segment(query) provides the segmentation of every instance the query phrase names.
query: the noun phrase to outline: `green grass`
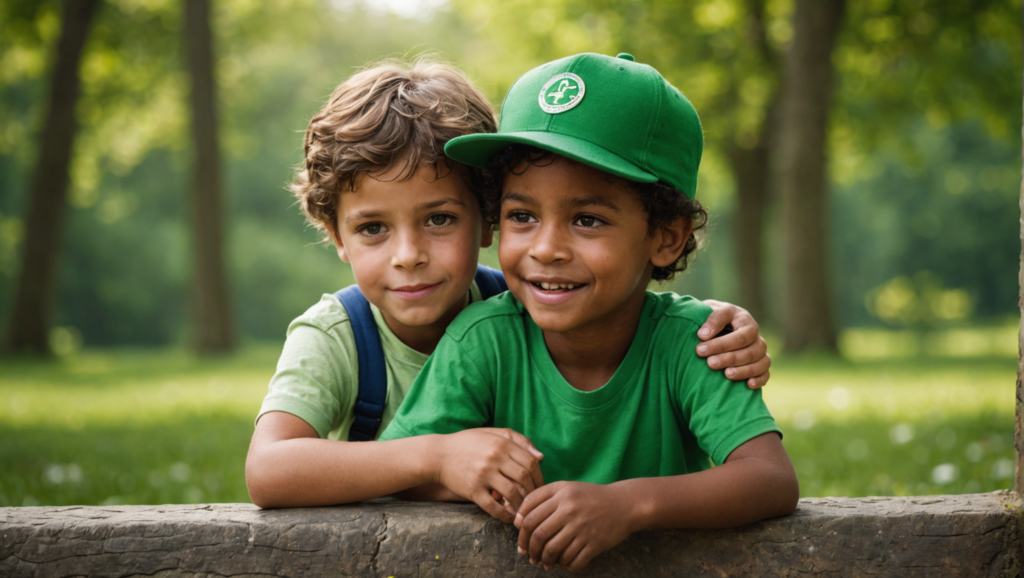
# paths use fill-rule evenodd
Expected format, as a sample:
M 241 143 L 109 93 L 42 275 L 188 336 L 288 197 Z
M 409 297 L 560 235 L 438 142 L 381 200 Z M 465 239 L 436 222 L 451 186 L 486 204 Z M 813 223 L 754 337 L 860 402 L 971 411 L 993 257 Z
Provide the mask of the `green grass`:
M 0 363 L 0 506 L 92 504 L 141 504 L 248 501 L 244 480 L 244 461 L 253 423 L 278 354 L 277 347 L 255 347 L 223 359 L 197 359 L 181 351 L 86 351 L 49 363 L 22 361 Z M 1016 360 L 1008 356 L 992 358 L 913 358 L 851 361 L 817 358 L 776 360 L 765 398 L 785 433 L 785 444 L 798 470 L 803 496 L 848 496 L 983 492 L 1011 487 L 1014 455 L 1012 441 Z
M 784 443 L 797 469 L 803 496 L 920 495 L 924 494 L 985 492 L 1012 487 L 1014 456 L 1013 441 L 1016 358 L 972 359 L 923 358 L 855 363 L 838 360 L 782 360 L 773 366 L 771 383 L 763 395 L 785 434 Z
M 183 352 L 154 351 L 150 352 L 126 351 L 85 352 L 50 363 L 5 361 L 0 366 L 0 506 L 90 504 L 142 504 L 249 501 L 244 482 L 244 460 L 254 421 L 274 368 L 279 348 L 249 348 L 238 355 L 221 359 L 197 359 Z

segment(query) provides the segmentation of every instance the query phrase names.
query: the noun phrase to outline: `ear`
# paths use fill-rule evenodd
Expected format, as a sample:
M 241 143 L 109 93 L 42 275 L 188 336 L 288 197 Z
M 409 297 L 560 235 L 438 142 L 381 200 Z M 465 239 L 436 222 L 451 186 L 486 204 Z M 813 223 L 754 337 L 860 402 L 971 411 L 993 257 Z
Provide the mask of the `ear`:
M 493 243 L 494 233 L 494 229 L 493 225 L 485 222 L 483 226 L 480 245 L 481 248 L 486 248 L 490 247 Z
M 335 245 L 338 256 L 343 262 L 350 263 L 346 250 L 336 227 L 328 227 L 327 231 L 332 240 Z
M 657 267 L 667 267 L 673 264 L 681 255 L 692 232 L 692 218 L 685 216 L 664 224 L 655 231 L 652 240 L 652 248 L 654 252 L 651 258 L 651 263 Z

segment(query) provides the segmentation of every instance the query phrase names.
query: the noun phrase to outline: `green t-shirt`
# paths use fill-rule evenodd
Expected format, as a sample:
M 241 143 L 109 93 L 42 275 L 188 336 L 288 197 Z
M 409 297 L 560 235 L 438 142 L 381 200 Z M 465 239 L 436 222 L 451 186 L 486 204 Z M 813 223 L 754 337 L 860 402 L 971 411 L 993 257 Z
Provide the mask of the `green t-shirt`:
M 354 417 L 353 409 L 358 393 L 358 361 L 354 334 L 345 308 L 333 295 L 325 294 L 319 302 L 289 324 L 286 342 L 257 419 L 267 412 L 280 411 L 295 415 L 310 424 L 322 439 L 347 440 Z M 371 303 L 371 309 L 380 335 L 387 373 L 387 397 L 379 435 L 389 423 L 427 360 L 428 356 L 405 345 L 388 327 L 379 309 Z M 471 302 L 481 301 L 481 293 L 474 280 L 470 290 Z
M 712 370 L 696 354 L 697 330 L 711 312 L 708 306 L 690 297 L 648 292 L 633 343 L 610 381 L 592 393 L 575 389 L 562 377 L 551 358 L 541 331 L 510 292 L 467 308 L 453 322 L 407 396 L 407 400 L 380 439 L 385 440 L 432 433 L 449 433 L 480 426 L 507 427 L 526 435 L 545 456 L 541 464 L 545 482 L 564 480 L 609 483 L 624 479 L 675 475 L 705 470 L 714 462 L 721 464 L 736 447 L 765 432 L 780 432 L 758 391 L 730 381 L 719 371 Z

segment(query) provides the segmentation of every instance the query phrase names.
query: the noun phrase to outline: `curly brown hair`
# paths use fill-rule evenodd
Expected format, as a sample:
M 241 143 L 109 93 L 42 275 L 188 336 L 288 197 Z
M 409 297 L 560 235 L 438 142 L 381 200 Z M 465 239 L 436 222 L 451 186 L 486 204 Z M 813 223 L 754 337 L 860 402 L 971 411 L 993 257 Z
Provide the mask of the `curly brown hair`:
M 649 183 L 634 182 L 604 173 L 606 181 L 614 185 L 625 186 L 642 204 L 647 216 L 648 234 L 652 235 L 660 227 L 682 217 L 691 219 L 692 229 L 681 254 L 671 266 L 653 268 L 652 279 L 658 281 L 672 280 L 677 273 L 684 271 L 688 264 L 688 257 L 696 251 L 708 221 L 708 213 L 698 200 L 689 198 L 682 192 L 661 182 Z M 483 176 L 481 208 L 485 221 L 497 226 L 500 218 L 500 204 L 504 177 L 508 174 L 521 174 L 531 166 L 546 166 L 556 160 L 557 154 L 531 146 L 518 144 L 509 146 L 492 157 Z
M 454 171 L 464 178 L 478 200 L 481 181 L 480 171 L 446 158 L 443 153 L 445 143 L 456 137 L 472 133 L 495 132 L 497 127 L 492 105 L 461 71 L 451 65 L 421 58 L 410 63 L 388 60 L 371 65 L 341 83 L 318 113 L 311 120 L 305 134 L 304 161 L 289 189 L 294 194 L 309 222 L 329 239 L 337 234 L 337 207 L 341 194 L 354 190 L 357 177 L 363 173 L 378 177 L 397 167 L 396 181 L 410 179 L 422 163 L 434 167 L 438 179 Z

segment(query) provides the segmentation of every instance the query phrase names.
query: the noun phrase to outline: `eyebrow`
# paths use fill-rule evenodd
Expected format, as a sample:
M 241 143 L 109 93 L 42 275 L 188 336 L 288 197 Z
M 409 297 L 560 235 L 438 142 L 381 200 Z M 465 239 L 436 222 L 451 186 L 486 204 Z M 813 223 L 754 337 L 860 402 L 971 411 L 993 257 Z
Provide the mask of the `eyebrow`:
M 385 212 L 379 211 L 370 210 L 368 211 L 361 211 L 354 214 L 350 215 L 345 218 L 345 222 L 348 223 L 359 221 L 367 219 L 378 218 L 383 216 Z
M 447 205 L 453 205 L 457 206 L 466 207 L 466 203 L 453 197 L 447 197 L 423 205 L 419 208 L 428 209 L 435 208 Z
M 593 206 L 593 205 L 605 207 L 617 213 L 621 213 L 621 209 L 611 201 L 601 196 L 588 196 L 584 197 L 577 197 L 569 200 L 566 205 L 570 207 L 574 207 Z
M 380 218 L 386 215 L 386 211 L 368 210 L 355 213 L 346 217 L 344 222 L 349 223 L 369 219 Z M 466 207 L 465 203 L 453 197 L 447 197 L 418 206 L 421 209 L 431 209 L 443 206 L 452 205 Z

